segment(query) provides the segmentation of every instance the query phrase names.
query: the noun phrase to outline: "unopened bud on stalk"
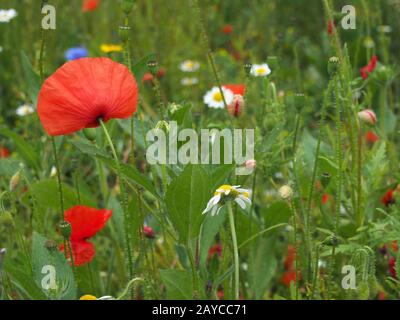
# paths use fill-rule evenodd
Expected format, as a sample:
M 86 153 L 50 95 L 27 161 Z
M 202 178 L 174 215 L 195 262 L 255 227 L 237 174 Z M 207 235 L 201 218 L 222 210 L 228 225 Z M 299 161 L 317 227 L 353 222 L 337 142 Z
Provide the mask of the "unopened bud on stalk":
M 96 130 L 95 128 L 84 128 L 83 131 L 84 136 L 90 141 L 92 141 L 92 142 L 96 140 L 96 135 L 97 137 Z
M 280 188 L 278 192 L 279 192 L 280 197 L 284 200 L 290 200 L 293 194 L 293 190 L 290 186 L 286 185 Z
M 19 169 L 11 178 L 10 181 L 9 189 L 10 187 L 10 192 L 12 192 L 16 190 L 19 185 L 21 178 L 21 173 Z
M 297 111 L 300 112 L 303 108 L 305 105 L 305 95 L 302 93 L 298 93 L 294 95 L 294 105 Z
M 252 68 L 252 64 L 250 63 L 245 63 L 244 68 L 246 75 L 247 76 L 251 75 L 250 74 L 251 68 Z
M 67 221 L 63 221 L 59 223 L 59 227 L 61 234 L 64 238 L 68 240 L 69 239 L 72 232 L 72 228 L 71 224 Z
M 377 120 L 376 114 L 372 110 L 368 109 L 366 109 L 359 112 L 358 113 L 358 117 L 360 121 L 367 124 L 374 125 L 376 124 Z
M 126 43 L 128 41 L 131 28 L 130 26 L 119 26 L 119 35 L 122 41 L 122 42 Z
M 121 5 L 123 12 L 127 15 L 129 15 L 132 11 L 134 3 L 134 0 L 122 0 Z
M 325 172 L 323 174 L 322 172 L 321 179 L 321 183 L 324 189 L 326 189 L 327 188 L 329 184 L 331 179 L 331 175 L 329 173 Z
M 328 73 L 332 78 L 338 72 L 340 64 L 340 60 L 339 58 L 334 56 L 334 57 L 329 58 L 328 63 Z
M 153 76 L 156 76 L 158 69 L 158 62 L 154 60 L 152 60 L 147 62 L 147 66 L 150 72 Z

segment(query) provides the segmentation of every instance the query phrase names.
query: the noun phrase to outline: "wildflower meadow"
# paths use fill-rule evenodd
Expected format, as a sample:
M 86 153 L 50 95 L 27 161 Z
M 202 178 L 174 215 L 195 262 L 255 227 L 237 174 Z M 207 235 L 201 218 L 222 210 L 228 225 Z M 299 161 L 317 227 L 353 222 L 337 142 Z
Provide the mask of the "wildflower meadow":
M 400 296 L 400 250 L 400 152 L 398 113 L 400 106 L 399 58 L 400 0 L 170 0 L 0 0 L 0 300 L 215 300 L 372 300 L 398 300 Z M 234 311 L 245 314 L 245 307 Z

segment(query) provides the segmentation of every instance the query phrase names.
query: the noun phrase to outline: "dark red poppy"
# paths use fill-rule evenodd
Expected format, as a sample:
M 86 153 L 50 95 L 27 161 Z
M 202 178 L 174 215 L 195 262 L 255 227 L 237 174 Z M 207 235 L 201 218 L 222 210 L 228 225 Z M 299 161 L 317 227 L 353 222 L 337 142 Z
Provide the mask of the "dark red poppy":
M 93 11 L 97 8 L 100 3 L 100 0 L 83 0 L 82 7 L 82 11 L 84 12 Z
M 288 247 L 287 254 L 284 261 L 284 266 L 286 270 L 289 270 L 293 268 L 295 259 L 296 259 L 296 249 L 293 245 L 289 245 Z
M 385 195 L 381 198 L 381 202 L 384 206 L 389 207 L 387 206 L 391 205 L 395 203 L 394 193 L 394 190 L 388 190 Z
M 333 20 L 329 20 L 331 21 L 328 21 L 327 30 L 329 36 L 332 36 L 334 32 L 334 30 L 336 26 L 335 27 L 335 22 Z
M 396 265 L 396 259 L 393 257 L 392 256 L 389 260 L 389 271 L 391 275 L 393 278 L 397 278 Z
M 234 93 L 232 94 L 237 94 L 243 96 L 244 96 L 245 92 L 245 85 L 241 84 L 225 84 L 227 85 L 223 85 L 223 87 L 232 91 Z
M 146 238 L 151 239 L 153 239 L 155 236 L 153 229 L 150 227 L 145 225 L 143 228 L 143 232 Z
M 371 59 L 369 63 L 365 67 L 361 68 L 360 72 L 362 77 L 364 80 L 368 78 L 369 75 L 373 72 L 376 67 L 376 65 L 378 61 L 378 58 L 375 54 Z
M 112 211 L 105 209 L 98 209 L 79 205 L 71 208 L 64 213 L 64 219 L 70 223 L 72 228 L 72 232 L 70 238 L 74 261 L 74 265 L 78 266 L 91 262 L 95 254 L 95 249 L 93 243 L 86 241 L 92 237 L 102 229 L 107 221 L 112 216 Z M 60 251 L 64 251 L 64 245 L 60 245 Z M 69 253 L 67 249 L 67 255 L 69 258 Z
M 326 204 L 329 200 L 330 198 L 329 194 L 326 193 L 322 195 L 322 199 L 321 200 L 322 204 Z
M 0 159 L 3 158 L 8 158 L 10 154 L 9 150 L 8 149 L 4 147 L 0 147 Z
M 233 31 L 233 26 L 230 24 L 226 24 L 221 28 L 221 32 L 226 35 L 230 35 Z
M 208 259 L 212 259 L 216 254 L 219 257 L 221 257 L 222 253 L 222 245 L 219 243 L 216 244 L 212 246 L 211 246 L 208 252 Z
M 373 131 L 369 130 L 370 131 L 367 131 L 365 138 L 366 142 L 370 144 L 373 144 L 379 140 L 379 138 Z
M 108 58 L 83 58 L 67 62 L 45 81 L 39 93 L 38 102 L 38 114 L 43 127 L 49 135 L 60 135 L 69 134 L 85 128 L 98 127 L 100 118 L 104 121 L 114 118 L 128 118 L 136 111 L 138 100 L 138 90 L 136 80 L 126 66 L 115 62 Z

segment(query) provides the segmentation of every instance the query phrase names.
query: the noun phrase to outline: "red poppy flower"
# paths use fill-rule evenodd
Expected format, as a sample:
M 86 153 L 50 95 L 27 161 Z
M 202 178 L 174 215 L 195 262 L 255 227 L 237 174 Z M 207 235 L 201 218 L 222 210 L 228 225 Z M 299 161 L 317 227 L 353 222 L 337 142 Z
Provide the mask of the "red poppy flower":
M 153 229 L 150 227 L 145 225 L 143 228 L 143 231 L 146 238 L 153 239 L 155 237 Z
M 381 202 L 384 206 L 388 207 L 390 205 L 395 203 L 395 199 L 393 195 L 394 194 L 394 190 L 388 190 L 385 195 L 381 198 Z
M 66 211 L 65 210 L 64 219 L 70 223 L 72 228 L 70 239 L 74 260 L 74 264 L 77 266 L 90 262 L 93 258 L 95 254 L 95 249 L 93 244 L 87 241 L 87 239 L 91 238 L 103 228 L 105 224 L 112 214 L 112 210 L 103 209 L 99 209 L 78 205 L 80 206 L 75 206 Z M 64 245 L 60 245 L 60 251 L 64 251 Z M 69 257 L 69 252 L 67 252 L 67 256 Z
M 284 262 L 284 266 L 286 270 L 289 270 L 293 268 L 294 262 L 296 258 L 296 249 L 293 245 L 289 245 L 288 248 L 287 254 Z
M 222 247 L 220 243 L 214 244 L 216 245 L 211 246 L 208 252 L 208 259 L 211 259 L 217 254 L 218 257 L 221 257 L 222 253 Z
M 136 80 L 127 68 L 123 65 L 115 62 L 108 58 L 82 58 L 67 62 L 45 81 L 39 93 L 38 102 L 38 114 L 43 127 L 49 135 L 60 135 L 69 134 L 85 128 L 98 127 L 100 118 L 105 122 L 112 118 L 127 118 L 136 111 L 138 100 L 138 92 Z
M 232 33 L 233 31 L 233 26 L 230 24 L 226 24 L 221 28 L 221 32 L 226 35 L 228 35 Z
M 335 28 L 336 26 L 335 27 L 335 22 L 333 20 L 329 20 L 331 21 L 328 21 L 327 30 L 329 36 L 332 36 Z
M 322 204 L 326 204 L 329 200 L 330 198 L 329 194 L 326 194 L 326 193 L 322 195 L 322 200 L 321 198 Z
M 369 63 L 365 67 L 361 68 L 360 72 L 362 77 L 364 80 L 368 78 L 369 75 L 373 72 L 376 67 L 376 65 L 378 61 L 378 58 L 375 54 L 371 59 Z
M 289 270 L 284 273 L 280 281 L 288 287 L 290 287 L 290 283 L 293 282 L 295 285 L 296 281 L 296 271 L 294 270 Z M 302 280 L 301 279 L 301 275 L 299 272 L 298 277 L 298 281 Z
M 392 256 L 389 260 L 389 271 L 391 275 L 393 278 L 397 278 L 397 274 L 395 264 L 396 266 L 396 259 L 393 257 Z
M 223 87 L 232 91 L 234 93 L 232 94 L 237 94 L 243 96 L 244 96 L 245 92 L 245 85 L 241 84 L 225 84 L 227 85 L 223 85 Z
M 142 80 L 142 84 L 143 83 L 149 82 L 152 83 L 154 78 L 152 74 L 150 72 L 146 72 L 143 76 Z M 159 79 L 163 78 L 166 72 L 167 71 L 163 68 L 160 68 L 157 70 L 156 77 Z
M 8 158 L 10 154 L 9 150 L 8 149 L 4 147 L 0 147 L 0 159 L 3 158 Z
M 82 10 L 83 12 L 94 11 L 98 6 L 100 2 L 100 0 L 83 0 L 82 6 Z
M 373 144 L 379 140 L 379 138 L 373 131 L 369 130 L 370 131 L 367 131 L 365 138 L 367 143 L 372 144 Z

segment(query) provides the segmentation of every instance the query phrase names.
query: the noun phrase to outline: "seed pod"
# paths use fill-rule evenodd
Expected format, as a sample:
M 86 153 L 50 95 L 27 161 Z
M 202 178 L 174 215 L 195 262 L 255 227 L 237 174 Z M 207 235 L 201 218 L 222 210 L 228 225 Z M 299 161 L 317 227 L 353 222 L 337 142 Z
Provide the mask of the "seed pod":
M 251 67 L 252 69 L 252 64 L 250 63 L 245 63 L 244 68 L 246 75 L 248 76 L 250 75 Z
M 329 184 L 331 179 L 331 175 L 327 172 L 323 172 L 325 173 L 322 173 L 321 178 L 321 183 L 324 189 L 326 189 L 327 188 Z
M 131 28 L 130 26 L 119 26 L 119 35 L 122 41 L 122 42 L 126 43 L 129 39 L 129 36 Z
M 332 78 L 338 72 L 340 64 L 340 59 L 337 57 L 330 57 L 328 61 L 328 73 Z
M 72 231 L 72 227 L 70 223 L 67 221 L 63 221 L 59 223 L 59 227 L 61 234 L 65 239 L 69 239 L 71 235 Z
M 152 60 L 147 62 L 147 66 L 150 72 L 153 76 L 156 76 L 158 69 L 158 62 L 154 60 Z
M 293 100 L 295 108 L 299 113 L 302 110 L 305 105 L 305 100 L 306 102 L 305 95 L 302 93 L 296 93 L 294 96 L 294 100 Z

